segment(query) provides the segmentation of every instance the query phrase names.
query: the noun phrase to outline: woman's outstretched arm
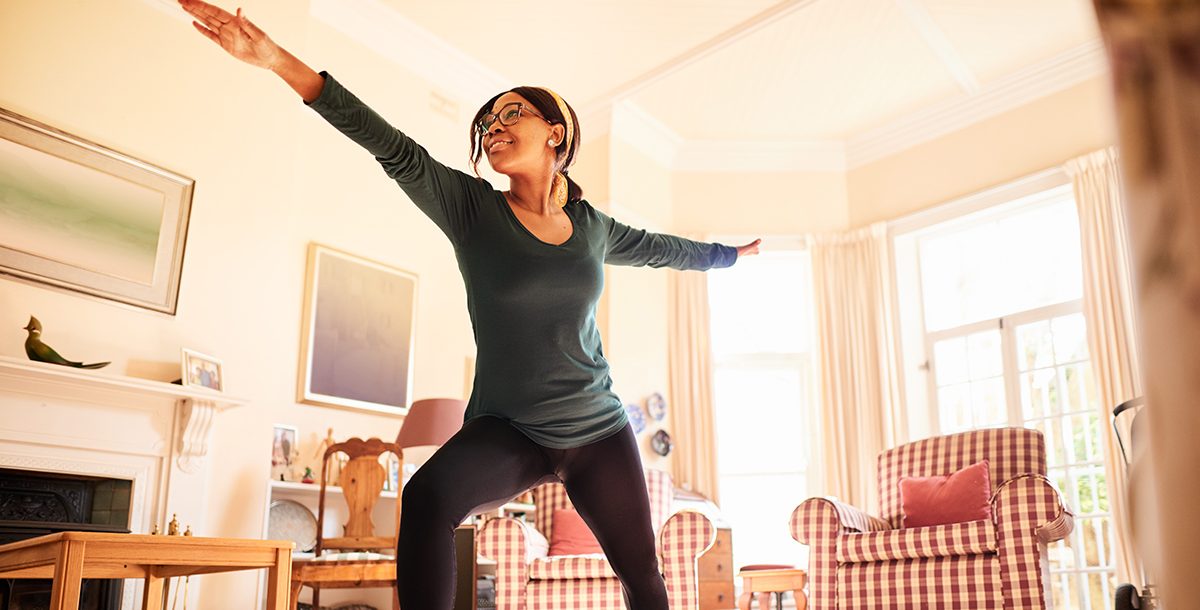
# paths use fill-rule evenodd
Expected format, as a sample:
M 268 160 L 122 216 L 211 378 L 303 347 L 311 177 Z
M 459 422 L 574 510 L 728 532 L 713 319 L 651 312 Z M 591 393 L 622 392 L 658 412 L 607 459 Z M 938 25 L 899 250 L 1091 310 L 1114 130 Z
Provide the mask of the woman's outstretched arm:
M 240 7 L 235 15 L 202 0 L 179 0 L 180 6 L 194 18 L 193 25 L 197 30 L 235 58 L 255 66 L 270 70 L 279 76 L 307 102 L 315 100 L 321 92 L 324 81 L 323 77 L 275 42 L 243 14 Z

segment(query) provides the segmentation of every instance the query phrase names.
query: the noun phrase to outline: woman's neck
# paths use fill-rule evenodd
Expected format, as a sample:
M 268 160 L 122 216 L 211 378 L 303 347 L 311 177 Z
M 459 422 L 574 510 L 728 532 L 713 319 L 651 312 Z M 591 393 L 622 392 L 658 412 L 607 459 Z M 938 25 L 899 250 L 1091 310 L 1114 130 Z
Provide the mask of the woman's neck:
M 548 169 L 545 173 L 509 175 L 510 183 L 509 196 L 513 203 L 531 212 L 544 215 L 550 215 L 555 213 L 561 208 L 550 200 L 553 183 L 554 173 L 552 169 Z

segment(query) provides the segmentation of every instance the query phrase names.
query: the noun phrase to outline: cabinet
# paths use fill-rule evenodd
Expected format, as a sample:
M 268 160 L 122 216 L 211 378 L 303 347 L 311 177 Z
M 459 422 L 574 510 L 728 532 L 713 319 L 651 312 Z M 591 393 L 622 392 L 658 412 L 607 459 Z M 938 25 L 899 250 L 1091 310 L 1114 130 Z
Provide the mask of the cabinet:
M 732 547 L 732 530 L 726 526 L 719 526 L 715 543 L 698 561 L 700 610 L 727 610 L 736 608 L 736 600 L 734 592 L 734 577 Z

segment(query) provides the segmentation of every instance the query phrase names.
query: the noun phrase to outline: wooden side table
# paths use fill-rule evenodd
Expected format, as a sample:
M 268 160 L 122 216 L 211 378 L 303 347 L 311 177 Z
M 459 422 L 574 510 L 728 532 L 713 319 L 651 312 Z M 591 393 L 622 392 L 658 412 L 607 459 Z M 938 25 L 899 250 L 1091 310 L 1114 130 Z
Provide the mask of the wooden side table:
M 78 608 L 82 579 L 140 578 L 145 580 L 142 610 L 161 609 L 165 579 L 180 576 L 266 568 L 268 572 L 267 610 L 285 610 L 288 606 L 288 590 L 293 542 L 283 541 L 131 534 L 64 532 L 15 542 L 0 547 L 0 577 L 16 579 L 53 579 L 50 610 L 74 610 Z
M 751 602 L 754 594 L 758 594 L 759 610 L 770 610 L 770 594 L 792 591 L 795 598 L 796 610 L 805 610 L 807 606 L 807 597 L 803 590 L 807 580 L 806 571 L 798 569 L 771 569 L 749 570 L 742 569 L 737 575 L 743 579 L 743 591 L 738 601 L 739 610 L 750 610 Z

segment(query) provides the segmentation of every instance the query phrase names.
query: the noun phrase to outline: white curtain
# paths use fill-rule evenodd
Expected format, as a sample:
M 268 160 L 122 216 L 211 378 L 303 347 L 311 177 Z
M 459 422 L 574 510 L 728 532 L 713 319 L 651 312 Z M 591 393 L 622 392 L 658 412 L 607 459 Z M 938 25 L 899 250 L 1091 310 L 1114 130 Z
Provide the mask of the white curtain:
M 821 445 L 823 485 L 826 493 L 868 511 L 877 511 L 876 454 L 906 440 L 896 328 L 896 313 L 892 298 L 892 256 L 885 223 L 877 223 L 869 227 L 843 233 L 819 235 L 810 238 L 818 335 L 821 403 L 819 439 Z
M 1112 408 L 1123 402 L 1142 394 L 1133 321 L 1134 317 L 1129 263 L 1130 255 L 1116 150 L 1109 148 L 1070 161 L 1064 166 L 1072 178 L 1080 225 L 1084 286 L 1084 304 L 1090 355 L 1098 392 L 1108 494 L 1114 532 L 1113 549 L 1119 582 L 1140 582 L 1140 568 L 1134 555 L 1127 491 L 1126 467 L 1113 429 L 1110 425 Z
M 712 354 L 710 340 L 710 319 L 706 273 L 671 271 L 669 309 L 671 316 L 669 331 L 669 378 L 671 431 L 675 438 L 675 448 L 672 454 L 672 467 L 676 485 L 703 494 L 719 506 L 719 495 L 716 440 L 714 419 Z

